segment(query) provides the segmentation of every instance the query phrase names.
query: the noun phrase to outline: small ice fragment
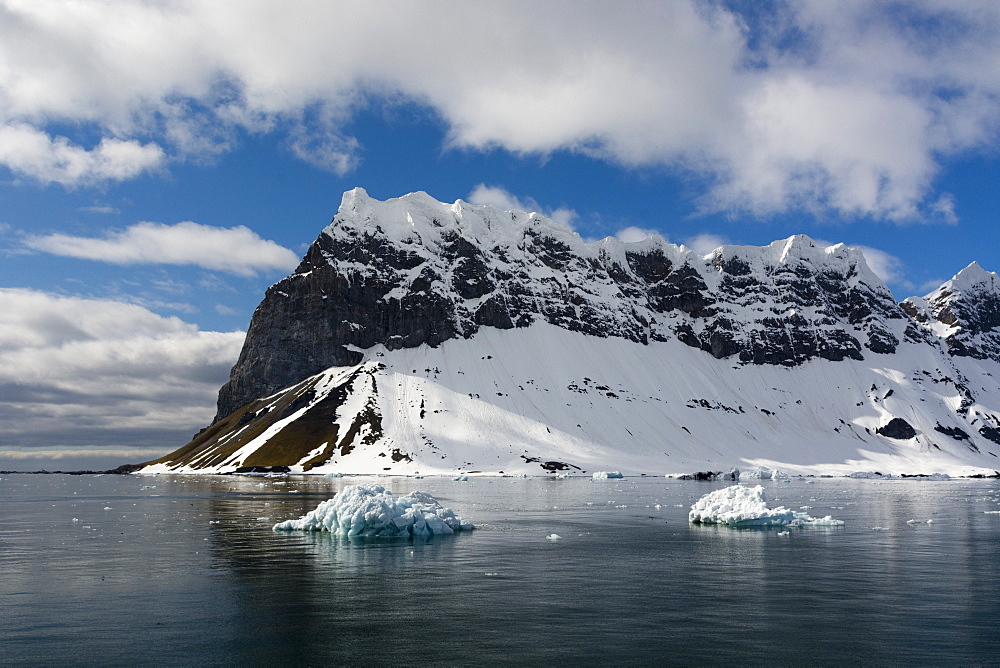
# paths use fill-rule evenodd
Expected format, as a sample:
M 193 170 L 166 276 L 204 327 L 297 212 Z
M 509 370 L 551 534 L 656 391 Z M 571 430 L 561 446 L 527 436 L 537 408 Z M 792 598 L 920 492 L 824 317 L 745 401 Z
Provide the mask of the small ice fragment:
M 103 508 L 105 509 L 103 510 L 108 511 L 113 509 L 113 508 L 109 506 L 107 506 Z
M 453 481 L 468 481 L 468 477 L 466 476 L 458 476 L 453 478 Z
M 271 519 L 268 517 L 259 517 L 258 516 L 257 521 L 268 521 Z
M 876 527 L 872 527 L 872 531 L 875 531 L 884 532 L 889 530 L 885 527 L 879 526 L 874 526 Z
M 546 536 L 546 539 L 552 541 L 557 541 L 563 539 L 560 535 L 553 533 Z
M 777 533 L 777 536 L 789 536 L 790 534 L 790 532 L 786 530 L 785 531 L 781 531 Z

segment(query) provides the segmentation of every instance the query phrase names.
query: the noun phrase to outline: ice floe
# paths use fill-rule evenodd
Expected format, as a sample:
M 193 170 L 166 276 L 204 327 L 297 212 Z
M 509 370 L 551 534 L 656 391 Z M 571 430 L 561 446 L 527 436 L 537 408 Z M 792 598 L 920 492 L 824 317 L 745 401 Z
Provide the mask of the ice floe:
M 592 474 L 592 479 L 616 479 L 624 477 L 622 473 L 618 471 L 597 471 Z
M 317 508 L 298 519 L 279 523 L 274 526 L 275 531 L 303 530 L 308 531 L 327 531 L 338 535 L 355 537 L 395 537 L 443 535 L 473 529 L 474 524 L 456 516 L 452 509 L 443 507 L 434 497 L 425 492 L 415 491 L 405 496 L 397 497 L 378 485 L 369 483 L 348 486 L 333 498 L 319 504 Z
M 693 523 L 726 525 L 737 527 L 762 526 L 842 526 L 844 522 L 828 516 L 821 518 L 814 518 L 805 513 L 791 510 L 781 506 L 772 508 L 767 505 L 765 491 L 760 484 L 754 487 L 734 485 L 705 495 L 692 505 L 689 514 L 689 521 Z
M 732 469 L 730 473 L 735 473 L 735 477 L 726 479 L 736 479 L 740 480 L 755 479 L 788 479 L 789 475 L 780 470 L 774 469 L 764 466 L 760 466 L 755 468 L 746 470 Z

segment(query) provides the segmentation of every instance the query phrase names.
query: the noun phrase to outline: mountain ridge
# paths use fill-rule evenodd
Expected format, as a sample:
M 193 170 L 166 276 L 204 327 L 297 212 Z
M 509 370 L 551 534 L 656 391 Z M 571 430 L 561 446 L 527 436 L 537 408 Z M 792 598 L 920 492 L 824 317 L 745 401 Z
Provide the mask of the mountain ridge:
M 990 466 L 1000 452 L 1000 406 L 993 377 L 1000 351 L 1000 280 L 974 263 L 928 296 L 898 303 L 858 250 L 841 244 L 823 246 L 802 234 L 761 247 L 726 245 L 704 256 L 656 237 L 629 244 L 613 238 L 587 242 L 566 225 L 537 214 L 464 203 L 444 204 L 421 192 L 381 202 L 356 189 L 346 193 L 337 214 L 310 247 L 296 271 L 269 288 L 251 322 L 242 354 L 220 395 L 216 420 L 189 444 L 154 464 L 160 470 L 232 470 L 240 466 L 285 465 L 316 471 L 365 467 L 396 472 L 467 470 L 475 465 L 498 471 L 577 470 L 627 460 L 646 473 L 670 465 L 726 464 L 699 453 L 692 429 L 702 432 L 702 445 L 740 461 L 739 450 L 708 444 L 714 438 L 743 439 L 750 455 L 760 434 L 773 432 L 779 391 L 788 373 L 804 378 L 826 364 L 849 400 L 830 416 L 820 400 L 830 387 L 798 388 L 810 409 L 801 418 L 824 423 L 809 436 L 840 441 L 845 429 L 873 448 L 904 447 L 892 462 L 948 460 L 953 470 Z M 719 389 L 688 396 L 649 384 L 642 396 L 646 413 L 618 403 L 628 392 L 628 374 L 641 375 L 644 367 L 659 369 L 662 384 L 694 373 L 713 378 Z M 467 433 L 461 412 L 489 415 L 490 428 L 506 434 L 507 445 L 471 435 L 467 455 L 449 432 Z M 750 403 L 754 414 L 736 431 L 682 418 L 690 410 L 746 415 Z M 511 359 L 475 376 L 481 386 L 467 383 L 478 346 L 495 346 Z M 611 432 L 573 412 L 548 424 L 580 395 L 592 397 L 574 411 L 607 411 Z M 388 400 L 393 382 L 425 397 L 416 414 Z M 753 375 L 775 379 L 745 397 L 729 385 Z M 512 358 L 542 352 L 535 365 L 558 383 L 538 378 Z M 550 395 L 536 405 L 508 405 L 507 396 L 530 397 L 532 384 Z M 614 358 L 624 371 L 602 370 L 616 385 L 598 380 L 596 355 Z M 883 435 L 894 417 L 915 428 L 909 439 Z M 609 441 L 652 419 L 650 425 L 623 450 Z M 778 463 L 794 468 L 794 447 L 781 433 Z M 683 458 L 651 441 L 686 442 Z M 578 349 L 578 358 L 565 359 L 560 347 Z M 452 369 L 448 359 L 463 359 L 466 370 Z M 476 451 L 503 462 L 474 461 Z M 428 397 L 452 409 L 429 409 Z M 541 438 L 540 425 L 562 436 Z M 509 349 L 508 340 L 521 342 L 520 353 Z M 504 427 L 522 423 L 523 433 Z M 926 383 L 949 393 L 927 391 Z

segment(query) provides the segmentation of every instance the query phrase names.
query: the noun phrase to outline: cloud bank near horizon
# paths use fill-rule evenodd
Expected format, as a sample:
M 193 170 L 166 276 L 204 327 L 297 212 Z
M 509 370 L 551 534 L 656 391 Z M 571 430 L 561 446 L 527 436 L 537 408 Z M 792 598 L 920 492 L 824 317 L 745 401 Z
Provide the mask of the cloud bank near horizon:
M 583 12 L 578 3 L 401 3 L 393 5 L 336 2 L 279 6 L 259 0 L 150 3 L 78 2 L 4 0 L 0 10 L 0 163 L 20 178 L 75 187 L 130 179 L 165 169 L 174 161 L 212 158 L 252 134 L 280 133 L 290 154 L 341 175 L 356 166 L 365 141 L 346 130 L 358 111 L 375 106 L 416 105 L 443 120 L 446 147 L 541 156 L 566 150 L 629 167 L 673 168 L 703 183 L 701 209 L 763 216 L 795 210 L 901 221 L 956 221 L 954 199 L 933 187 L 943 161 L 967 152 L 996 150 L 1000 133 L 1000 80 L 994 67 L 1000 56 L 1000 4 L 927 0 L 894 5 L 857 0 L 780 2 L 738 13 L 722 2 L 689 1 L 588 5 Z
M 216 395 L 241 350 L 245 332 L 206 332 L 177 318 L 160 316 L 142 307 L 113 300 L 61 296 L 34 290 L 0 288 L 0 420 L 5 425 L 3 446 L 38 455 L 84 446 L 99 449 L 112 445 L 143 450 L 159 448 L 164 452 L 180 446 L 212 418 Z

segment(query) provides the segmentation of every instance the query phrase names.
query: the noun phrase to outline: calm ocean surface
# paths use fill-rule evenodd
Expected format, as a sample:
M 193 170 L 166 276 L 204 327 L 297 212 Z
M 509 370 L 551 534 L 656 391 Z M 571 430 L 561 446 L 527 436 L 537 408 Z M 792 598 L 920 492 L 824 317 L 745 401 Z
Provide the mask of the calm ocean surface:
M 0 665 L 419 665 L 894 664 L 1000 664 L 1000 481 L 833 480 L 766 482 L 770 503 L 846 520 L 843 528 L 744 530 L 688 525 L 686 512 L 694 500 L 727 484 L 642 478 L 619 480 L 324 478 L 10 475 L 0 478 Z M 300 516 L 348 484 L 375 481 L 397 494 L 424 489 L 479 527 L 475 532 L 425 541 L 349 541 L 324 535 L 271 532 L 274 522 Z

